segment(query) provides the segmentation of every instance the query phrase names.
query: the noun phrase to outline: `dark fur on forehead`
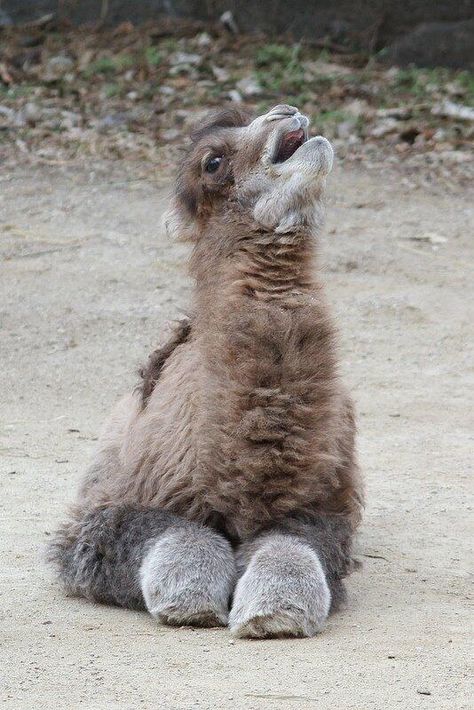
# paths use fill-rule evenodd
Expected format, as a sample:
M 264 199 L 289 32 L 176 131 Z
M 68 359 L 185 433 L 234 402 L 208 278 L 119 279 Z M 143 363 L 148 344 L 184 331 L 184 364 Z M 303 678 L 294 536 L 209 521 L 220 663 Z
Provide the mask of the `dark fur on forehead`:
M 184 206 L 188 213 L 193 216 L 197 214 L 200 201 L 204 196 L 196 178 L 189 171 L 190 165 L 189 160 L 197 143 L 206 138 L 211 142 L 213 137 L 217 143 L 221 141 L 216 134 L 221 129 L 237 128 L 247 126 L 252 119 L 248 112 L 240 108 L 230 107 L 221 111 L 212 113 L 198 126 L 197 125 L 191 134 L 192 144 L 186 154 L 179 169 L 176 184 L 176 195 L 179 203 Z M 216 192 L 232 182 L 232 175 L 229 169 L 220 185 L 216 185 Z
M 191 139 L 194 144 L 207 135 L 213 133 L 216 129 L 225 128 L 234 128 L 243 127 L 249 124 L 251 120 L 250 113 L 243 109 L 235 107 L 229 108 L 209 114 L 200 125 L 195 127 L 191 134 Z

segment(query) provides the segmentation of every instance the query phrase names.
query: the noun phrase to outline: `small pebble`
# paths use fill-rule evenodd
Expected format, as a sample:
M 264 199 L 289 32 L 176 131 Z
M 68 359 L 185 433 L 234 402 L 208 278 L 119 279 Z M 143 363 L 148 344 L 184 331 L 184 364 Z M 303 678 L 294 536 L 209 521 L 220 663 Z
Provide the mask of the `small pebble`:
M 232 90 L 228 92 L 228 97 L 235 103 L 242 103 L 242 97 L 238 91 L 236 90 Z

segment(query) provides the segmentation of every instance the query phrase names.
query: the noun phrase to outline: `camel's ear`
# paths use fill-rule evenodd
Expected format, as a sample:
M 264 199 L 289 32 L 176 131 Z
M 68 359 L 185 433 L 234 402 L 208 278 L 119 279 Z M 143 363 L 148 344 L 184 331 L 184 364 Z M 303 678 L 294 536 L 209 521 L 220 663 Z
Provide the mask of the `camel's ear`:
M 194 222 L 176 202 L 172 201 L 169 209 L 164 212 L 162 219 L 162 225 L 168 237 L 174 241 L 195 241 L 196 238 Z

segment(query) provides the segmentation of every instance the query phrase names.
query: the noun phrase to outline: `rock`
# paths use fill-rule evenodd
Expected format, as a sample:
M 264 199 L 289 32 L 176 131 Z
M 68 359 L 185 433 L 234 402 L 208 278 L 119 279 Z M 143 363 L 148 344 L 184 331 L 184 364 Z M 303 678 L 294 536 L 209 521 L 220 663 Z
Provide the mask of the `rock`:
M 229 31 L 234 34 L 239 34 L 239 29 L 233 15 L 231 11 L 225 11 L 220 17 L 220 21 L 225 28 Z
M 238 90 L 243 96 L 247 97 L 251 97 L 258 96 L 262 94 L 262 88 L 257 80 L 253 76 L 249 76 L 243 78 L 237 82 L 236 86 Z
M 94 51 L 91 49 L 87 49 L 81 53 L 78 59 L 77 67 L 80 72 L 86 70 L 92 61 L 94 57 Z
M 351 68 L 330 62 L 325 62 L 319 59 L 315 61 L 310 60 L 302 62 L 302 67 L 313 76 L 322 76 L 335 77 L 351 75 L 353 72 Z
M 0 105 L 0 116 L 2 116 L 10 122 L 13 123 L 15 118 L 15 111 L 9 107 L 2 105 Z
M 236 90 L 234 89 L 228 92 L 228 96 L 231 101 L 235 103 L 242 103 L 243 101 L 241 94 Z
M 202 48 L 207 48 L 211 46 L 212 44 L 212 39 L 208 33 L 207 32 L 203 32 L 198 35 L 197 34 L 196 41 L 197 45 Z
M 338 138 L 343 139 L 349 139 L 354 132 L 356 121 L 349 119 L 338 124 L 336 130 Z
M 170 57 L 170 62 L 172 66 L 200 66 L 202 59 L 199 54 L 182 52 L 174 52 Z
M 31 125 L 35 125 L 37 123 L 41 120 L 43 116 L 43 112 L 40 106 L 39 106 L 33 102 L 27 102 L 23 108 L 22 112 L 26 122 Z
M 377 118 L 392 118 L 400 120 L 405 120 L 410 118 L 412 114 L 412 111 L 410 107 L 394 107 L 390 108 L 386 108 L 377 110 L 375 114 Z
M 216 80 L 220 82 L 225 82 L 229 80 L 230 78 L 230 74 L 227 69 L 213 65 L 211 65 L 211 70 Z
M 399 68 L 394 66 L 395 67 L 391 67 L 384 73 L 386 78 L 389 82 L 391 82 L 398 77 L 400 73 L 400 69 Z
M 205 80 L 200 80 L 197 82 L 197 86 L 207 89 L 211 89 L 211 90 L 215 88 L 215 81 L 208 79 L 203 79 Z
M 97 125 L 96 123 L 97 129 L 101 132 L 107 132 L 107 131 L 119 128 L 127 127 L 130 121 L 130 117 L 127 113 L 123 112 L 119 112 L 114 114 L 109 114 L 102 118 L 98 120 Z
M 180 65 L 171 66 L 169 70 L 169 77 L 183 77 L 184 74 L 187 80 L 196 80 L 198 75 L 195 69 L 191 65 L 187 64 L 178 64 Z
M 397 120 L 392 118 L 388 118 L 382 121 L 381 121 L 374 126 L 370 132 L 371 137 L 379 138 L 391 133 L 397 131 L 399 126 Z
M 467 88 L 461 85 L 455 81 L 451 81 L 453 82 L 448 82 L 444 85 L 444 89 L 452 96 L 456 97 L 460 97 L 464 96 L 467 92 Z
M 433 115 L 437 115 L 465 121 L 474 121 L 474 107 L 467 106 L 455 103 L 446 99 L 442 104 L 439 104 L 432 107 L 431 112 Z
M 177 92 L 175 88 L 168 85 L 163 85 L 159 87 L 158 92 L 161 94 L 165 96 L 171 96 L 169 97 L 175 96 Z
M 72 111 L 65 110 L 61 111 L 61 116 L 60 127 L 63 129 L 70 130 L 70 129 L 79 127 L 82 121 L 81 115 Z
M 474 19 L 457 22 L 433 22 L 420 24 L 416 29 L 397 40 L 381 54 L 380 59 L 385 62 L 393 63 L 403 67 L 412 64 L 424 67 L 444 66 L 454 68 L 470 69 L 474 67 Z
M 27 124 L 23 110 L 16 111 L 6 106 L 0 105 L 0 125 L 11 127 L 20 128 L 26 126 Z M 3 121 L 1 120 L 3 117 Z
M 162 131 L 161 132 L 161 138 L 166 141 L 173 141 L 177 139 L 181 136 L 181 132 L 177 129 L 173 128 L 169 129 L 166 129 Z
M 409 145 L 406 143 L 397 143 L 395 146 L 395 151 L 400 154 L 408 152 L 409 148 Z
M 435 132 L 432 137 L 433 141 L 437 143 L 441 143 L 446 142 L 447 138 L 448 140 L 448 135 L 446 130 L 442 128 L 438 128 Z
M 344 111 L 355 118 L 359 118 L 363 116 L 367 116 L 372 115 L 373 111 L 369 105 L 366 100 L 360 99 L 355 99 L 344 106 Z
M 74 61 L 69 57 L 61 55 L 57 55 L 49 59 L 46 66 L 46 71 L 44 77 L 44 81 L 49 82 L 57 81 L 63 77 L 74 68 Z
M 179 125 L 185 125 L 187 122 L 192 112 L 187 110 L 181 109 L 179 109 L 175 111 L 174 116 L 174 121 Z

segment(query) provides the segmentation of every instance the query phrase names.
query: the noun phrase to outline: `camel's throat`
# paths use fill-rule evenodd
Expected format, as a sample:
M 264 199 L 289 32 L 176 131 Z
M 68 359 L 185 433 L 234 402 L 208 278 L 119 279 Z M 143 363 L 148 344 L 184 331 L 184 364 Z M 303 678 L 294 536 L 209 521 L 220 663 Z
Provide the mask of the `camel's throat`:
M 242 248 L 229 268 L 230 289 L 233 295 L 241 294 L 261 302 L 274 303 L 282 307 L 293 308 L 306 303 L 314 287 L 312 275 L 312 255 L 304 243 L 284 235 L 278 238 L 272 234 L 270 240 L 263 235 L 261 241 L 249 243 Z

